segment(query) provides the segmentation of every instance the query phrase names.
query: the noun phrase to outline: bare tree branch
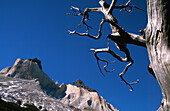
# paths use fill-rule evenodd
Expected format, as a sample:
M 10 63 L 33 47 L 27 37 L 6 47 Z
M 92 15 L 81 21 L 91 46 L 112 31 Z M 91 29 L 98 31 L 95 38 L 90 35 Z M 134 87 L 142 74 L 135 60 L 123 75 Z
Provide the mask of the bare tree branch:
M 108 40 L 108 47 L 107 48 L 97 49 L 91 49 L 89 50 L 94 51 L 94 55 L 97 60 L 97 63 L 101 74 L 104 75 L 100 67 L 99 62 L 100 61 L 106 62 L 106 66 L 105 64 L 104 69 L 106 72 L 113 72 L 114 70 L 115 69 L 111 70 L 108 70 L 106 69 L 110 62 L 111 63 L 115 62 L 116 61 L 109 62 L 106 60 L 102 59 L 97 56 L 97 52 L 98 53 L 108 52 L 110 50 L 109 45 L 109 38 Z
M 80 9 L 76 7 L 72 6 L 71 9 L 75 12 L 74 10 L 76 10 L 80 13 L 67 13 L 64 15 L 71 15 L 78 16 L 82 15 L 82 19 L 79 25 L 78 24 L 78 28 L 80 28 L 82 23 L 87 27 L 87 33 L 91 27 L 92 30 L 93 28 L 86 23 L 85 20 L 88 21 L 89 19 L 90 21 L 88 12 L 97 12 L 101 11 L 101 7 L 97 8 L 87 8 L 83 11 L 85 12 L 83 14 Z
M 139 46 L 146 47 L 146 40 L 143 38 L 144 37 L 136 34 L 124 32 L 122 34 L 121 32 L 121 36 L 119 33 L 116 33 L 110 34 L 106 37 L 116 42 L 121 42 L 119 41 L 124 42 L 128 44 L 133 44 Z
M 70 9 L 74 11 L 75 13 L 67 13 L 64 15 L 71 15 L 78 16 L 83 15 L 83 14 L 79 8 L 72 6 Z M 80 13 L 76 13 L 75 9 L 76 10 Z
M 119 11 L 125 11 L 129 13 L 132 11 L 132 8 L 135 8 L 142 11 L 146 12 L 146 10 L 144 10 L 136 6 L 131 6 L 129 5 L 131 1 L 132 0 L 129 0 L 125 5 L 115 6 L 112 8 L 117 8 L 122 9 Z M 129 9 L 128 10 L 128 8 L 129 8 Z
M 89 14 L 88 13 L 89 9 L 85 9 L 84 13 L 82 13 L 80 9 L 76 7 L 72 6 L 71 9 L 71 11 L 72 9 L 75 13 L 67 13 L 64 15 L 71 15 L 78 16 L 82 15 L 83 16 L 81 21 L 77 28 L 80 28 L 82 23 L 87 27 L 87 33 L 91 27 L 92 30 L 93 28 L 86 23 L 85 20 L 87 21 L 91 19 L 89 19 Z M 99 9 L 95 8 L 93 8 L 89 11 L 95 11 L 96 9 L 96 11 Z M 75 9 L 76 10 L 80 13 L 76 13 Z
M 112 13 L 113 10 L 117 1 L 118 0 L 112 0 L 112 1 L 108 10 L 108 13 Z
M 126 85 L 127 85 L 131 88 L 130 91 L 133 91 L 133 89 L 132 85 L 139 83 L 139 80 L 138 80 L 135 82 L 130 83 L 126 82 L 126 80 L 121 76 L 120 76 L 122 81 L 126 83 Z
M 104 70 L 107 72 L 112 72 L 115 70 L 109 71 L 106 69 L 109 63 L 114 63 L 112 62 L 108 62 L 107 60 L 101 59 L 97 56 L 97 53 L 102 53 L 106 52 L 110 54 L 114 57 L 118 59 L 119 61 L 124 62 L 130 62 L 130 63 L 126 65 L 125 69 L 123 71 L 120 75 L 121 80 L 125 82 L 126 84 L 130 86 L 132 92 L 133 89 L 131 85 L 134 84 L 138 83 L 140 81 L 138 80 L 137 82 L 129 83 L 123 78 L 123 76 L 126 72 L 131 65 L 132 67 L 133 62 L 132 58 L 130 56 L 129 50 L 126 48 L 124 46 L 122 50 L 122 47 L 119 46 L 120 50 L 124 52 L 126 56 L 126 58 L 122 58 L 122 57 L 116 54 L 111 50 L 110 51 L 109 42 L 109 38 L 108 40 L 108 46 L 107 48 L 97 49 L 91 49 L 89 50 L 94 51 L 94 55 L 97 60 L 97 63 L 101 74 L 104 76 L 104 75 L 101 69 L 99 64 L 99 60 L 107 63 L 106 64 L 104 67 Z
M 107 22 L 108 23 L 110 24 L 110 27 L 112 31 L 113 32 L 106 37 L 108 40 L 108 46 L 107 48 L 97 49 L 91 49 L 91 51 L 94 51 L 94 55 L 97 60 L 97 64 L 99 68 L 101 74 L 104 76 L 104 75 L 100 66 L 99 61 L 105 62 L 107 64 L 103 67 L 106 72 L 112 72 L 115 70 L 107 70 L 108 65 L 114 62 L 109 62 L 106 60 L 102 59 L 97 56 L 98 53 L 108 53 L 114 57 L 118 60 L 122 62 L 129 62 L 124 69 L 122 73 L 120 73 L 120 77 L 123 82 L 126 83 L 133 91 L 132 85 L 140 82 L 139 81 L 138 79 L 136 82 L 128 83 L 123 77 L 124 74 L 126 73 L 130 66 L 132 66 L 134 62 L 130 55 L 130 53 L 127 47 L 127 44 L 132 44 L 140 46 L 146 47 L 146 42 L 145 37 L 135 34 L 127 32 L 118 24 L 116 17 L 114 17 L 112 13 L 113 9 L 120 9 L 129 12 L 131 12 L 133 7 L 134 8 L 141 10 L 143 10 L 135 6 L 131 6 L 129 5 L 131 1 L 132 0 L 130 0 L 124 5 L 116 6 L 116 4 L 117 0 L 112 0 L 111 4 L 108 4 L 104 1 L 106 0 L 100 0 L 99 2 L 101 6 L 102 7 L 96 8 L 86 8 L 84 11 L 84 13 L 81 12 L 79 8 L 73 7 L 71 8 L 73 11 L 76 10 L 80 13 L 72 14 L 66 14 L 69 15 L 73 15 L 78 16 L 82 15 L 82 19 L 78 27 L 80 27 L 82 23 L 83 24 L 87 27 L 87 30 L 92 29 L 85 21 L 85 20 L 89 20 L 89 16 L 88 12 L 101 12 L 104 14 L 105 18 L 103 18 L 100 24 L 98 34 L 97 36 L 94 36 L 88 33 L 81 33 L 74 31 L 69 31 L 69 34 L 76 34 L 80 36 L 86 36 L 94 39 L 98 39 L 101 37 L 102 33 L 102 29 L 103 23 Z M 116 45 L 118 49 L 124 53 L 126 57 L 124 58 L 112 51 L 109 46 L 109 39 L 115 42 Z
M 94 39 L 99 39 L 101 37 L 102 33 L 101 30 L 102 32 L 102 27 L 103 23 L 107 21 L 105 18 L 103 18 L 100 24 L 99 31 L 98 32 L 98 36 L 94 36 L 89 34 L 90 33 L 79 33 L 75 31 L 69 31 L 69 34 L 76 34 L 82 36 L 87 36 Z

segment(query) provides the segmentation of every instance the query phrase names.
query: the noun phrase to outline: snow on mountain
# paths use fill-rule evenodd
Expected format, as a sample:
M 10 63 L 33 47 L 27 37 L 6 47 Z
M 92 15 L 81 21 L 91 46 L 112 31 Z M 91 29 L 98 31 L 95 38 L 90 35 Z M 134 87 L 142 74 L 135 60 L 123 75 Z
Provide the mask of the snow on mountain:
M 34 105 L 41 110 L 43 110 L 45 109 L 49 111 L 73 111 L 76 109 L 69 107 L 69 106 L 62 103 L 57 100 L 56 99 L 49 96 L 40 88 L 39 84 L 32 80 L 27 80 L 15 78 L 0 76 L 0 95 L 1 99 L 8 102 L 12 102 L 16 103 L 20 101 L 20 104 L 23 108 L 24 106 L 24 104 L 32 104 Z
M 32 104 L 34 105 L 41 110 L 45 109 L 49 111 L 78 111 L 79 109 L 83 111 L 119 111 L 110 104 L 101 96 L 96 91 L 91 88 L 87 87 L 81 80 L 77 80 L 74 84 L 75 85 L 67 84 L 67 85 L 63 83 L 61 86 L 58 86 L 58 82 L 56 83 L 52 80 L 43 72 L 41 64 L 41 61 L 36 58 L 34 59 L 29 59 L 25 60 L 18 58 L 15 62 L 13 66 L 5 68 L 0 71 L 0 97 L 5 101 L 13 102 L 17 103 L 17 101 L 21 101 L 21 106 L 24 106 L 24 104 Z

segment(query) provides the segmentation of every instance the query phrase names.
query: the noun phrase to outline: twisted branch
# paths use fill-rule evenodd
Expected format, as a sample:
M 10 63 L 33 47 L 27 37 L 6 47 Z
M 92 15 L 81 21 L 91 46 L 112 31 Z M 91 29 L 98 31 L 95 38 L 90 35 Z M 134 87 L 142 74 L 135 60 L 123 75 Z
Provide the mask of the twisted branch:
M 69 31 L 70 36 L 72 34 L 76 34 L 82 36 L 87 36 L 94 39 L 99 39 L 101 37 L 102 33 L 101 30 L 102 32 L 102 27 L 103 23 L 107 21 L 107 19 L 103 18 L 101 22 L 99 27 L 98 36 L 94 36 L 89 34 L 90 33 L 79 33 L 75 31 Z
M 125 5 L 115 6 L 114 7 L 114 8 L 118 8 L 122 10 L 119 11 L 125 11 L 129 13 L 131 12 L 133 8 L 135 8 L 142 11 L 146 12 L 146 10 L 144 10 L 136 6 L 131 6 L 129 5 L 131 1 L 132 0 L 129 0 Z
M 132 67 L 133 61 L 131 57 L 130 58 L 130 54 L 128 50 L 129 49 L 121 49 L 122 52 L 123 50 L 124 54 L 125 52 L 126 58 L 122 58 L 122 57 L 115 53 L 113 52 L 115 51 L 110 50 L 109 43 L 109 38 L 108 40 L 108 46 L 107 48 L 97 49 L 91 49 L 89 50 L 94 51 L 94 55 L 97 60 L 97 63 L 101 74 L 104 76 L 104 75 L 99 64 L 99 60 L 100 61 L 106 62 L 106 66 L 105 64 L 104 69 L 106 72 L 113 72 L 114 70 L 109 71 L 109 70 L 106 69 L 109 63 L 113 63 L 114 62 L 109 62 L 106 60 L 102 59 L 97 56 L 97 53 L 101 53 L 106 52 L 110 54 L 114 57 L 118 59 L 119 61 L 124 62 L 129 62 L 131 63 L 127 64 L 125 68 L 121 74 L 119 75 L 121 79 L 121 81 L 125 82 L 128 86 L 129 84 L 130 89 L 131 87 L 130 91 L 133 91 L 133 87 L 131 85 L 139 83 L 139 80 L 135 81 L 137 82 L 128 83 L 123 77 L 123 76 L 126 72 L 131 65 Z
M 99 62 L 100 61 L 106 62 L 106 65 L 103 67 L 106 72 L 113 72 L 114 70 L 115 69 L 111 70 L 108 70 L 106 69 L 109 64 L 109 63 L 113 63 L 116 61 L 109 62 L 106 60 L 102 59 L 97 56 L 97 53 L 109 52 L 110 48 L 109 47 L 109 38 L 108 41 L 108 47 L 107 48 L 97 49 L 90 49 L 90 51 L 94 51 L 94 55 L 97 60 L 98 67 L 100 71 L 100 73 L 104 76 L 105 76 L 102 71 L 100 67 Z
M 93 28 L 92 27 L 88 25 L 85 21 L 91 20 L 89 19 L 89 15 L 88 12 L 94 12 L 101 11 L 101 7 L 97 8 L 87 8 L 83 11 L 85 12 L 83 14 L 80 9 L 76 7 L 72 6 L 71 9 L 76 13 L 67 13 L 64 15 L 71 15 L 78 16 L 82 15 L 82 19 L 79 25 L 78 24 L 78 28 L 80 28 L 82 23 L 87 27 L 87 33 L 91 27 L 92 30 Z M 80 13 L 77 13 L 73 10 L 76 10 Z
M 109 23 L 112 30 L 112 34 L 110 34 L 107 36 L 108 42 L 108 46 L 107 48 L 97 49 L 91 49 L 91 51 L 94 51 L 94 55 L 97 60 L 97 64 L 99 68 L 100 72 L 103 76 L 105 76 L 103 73 L 99 63 L 99 61 L 105 62 L 107 64 L 103 67 L 106 72 L 112 72 L 115 70 L 107 70 L 107 67 L 109 64 L 115 62 L 109 62 L 106 60 L 102 59 L 97 56 L 98 53 L 103 53 L 105 52 L 110 54 L 118 60 L 122 62 L 129 62 L 124 69 L 122 73 L 119 75 L 121 79 L 124 83 L 129 86 L 131 91 L 133 90 L 132 84 L 133 85 L 139 83 L 139 80 L 135 81 L 137 82 L 128 83 L 123 77 L 123 76 L 127 71 L 133 64 L 134 62 L 130 55 L 130 53 L 128 49 L 127 48 L 127 44 L 132 44 L 141 46 L 146 47 L 146 41 L 143 36 L 138 35 L 126 32 L 118 23 L 117 20 L 112 14 L 113 9 L 120 9 L 122 12 L 123 10 L 130 13 L 132 10 L 132 8 L 135 8 L 143 11 L 145 11 L 135 6 L 133 6 L 129 5 L 131 1 L 132 0 L 130 0 L 124 5 L 116 6 L 116 4 L 117 0 L 112 0 L 111 4 L 108 4 L 104 1 L 106 0 L 100 0 L 99 4 L 100 2 L 101 7 L 97 8 L 86 8 L 84 11 L 84 13 L 81 12 L 79 8 L 75 7 L 72 6 L 71 9 L 76 13 L 74 14 L 69 13 L 64 15 L 67 15 L 82 16 L 82 19 L 79 25 L 78 24 L 79 29 L 82 23 L 83 24 L 87 27 L 87 31 L 89 31 L 90 27 L 92 30 L 93 28 L 86 23 L 85 20 L 90 20 L 88 12 L 102 12 L 105 16 L 105 18 L 103 18 L 100 24 L 98 34 L 97 36 L 94 36 L 88 33 L 89 32 L 84 33 L 80 33 L 75 31 L 69 31 L 69 34 L 76 34 L 82 36 L 86 36 L 94 39 L 98 39 L 101 37 L 102 33 L 102 27 L 103 23 L 107 22 Z M 110 50 L 109 43 L 109 39 L 115 42 L 117 48 L 125 54 L 126 58 L 124 58 Z M 77 11 L 78 13 L 75 12 Z

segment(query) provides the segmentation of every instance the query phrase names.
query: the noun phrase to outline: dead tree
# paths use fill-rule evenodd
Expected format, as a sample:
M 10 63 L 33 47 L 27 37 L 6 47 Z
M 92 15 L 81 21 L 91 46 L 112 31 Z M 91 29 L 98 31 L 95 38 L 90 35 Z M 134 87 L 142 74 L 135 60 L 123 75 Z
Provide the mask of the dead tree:
M 126 66 L 122 73 L 120 73 L 120 77 L 126 84 L 130 86 L 131 90 L 133 90 L 132 86 L 130 85 L 138 83 L 140 81 L 129 83 L 123 78 L 124 73 L 125 74 L 129 67 L 133 65 L 133 60 L 130 55 L 130 53 L 127 47 L 127 44 L 132 44 L 144 47 L 148 48 L 147 49 L 149 54 L 149 58 L 151 63 L 148 68 L 157 79 L 161 87 L 163 95 L 163 100 L 159 109 L 165 111 L 169 111 L 170 107 L 170 49 L 169 26 L 169 20 L 168 22 L 170 10 L 168 7 L 170 1 L 166 0 L 147 0 L 148 24 L 146 28 L 144 30 L 140 31 L 142 35 L 138 35 L 131 33 L 127 32 L 118 24 L 118 20 L 114 17 L 112 13 L 114 9 L 120 9 L 121 11 L 125 11 L 129 13 L 131 12 L 133 8 L 136 8 L 143 11 L 145 11 L 135 6 L 131 6 L 130 4 L 131 0 L 128 1 L 125 5 L 121 5 L 117 6 L 116 4 L 117 0 L 112 0 L 111 4 L 106 3 L 105 0 L 99 0 L 99 5 L 100 3 L 101 7 L 93 8 L 86 8 L 83 13 L 79 8 L 75 7 L 71 7 L 71 9 L 75 11 L 75 10 L 79 13 L 69 13 L 65 15 L 83 16 L 82 17 L 82 19 L 78 27 L 83 24 L 87 27 L 87 32 L 88 30 L 93 28 L 87 24 L 85 20 L 89 20 L 89 12 L 99 12 L 103 13 L 105 17 L 102 20 L 99 27 L 98 35 L 94 36 L 88 33 L 89 32 L 84 33 L 80 33 L 76 31 L 69 31 L 70 34 L 76 34 L 81 36 L 85 36 L 89 37 L 93 39 L 99 39 L 102 35 L 102 25 L 105 23 L 109 23 L 112 31 L 112 33 L 107 35 L 108 41 L 108 46 L 107 48 L 97 49 L 90 49 L 95 52 L 94 53 L 96 60 L 97 58 L 97 63 L 101 73 L 103 74 L 99 65 L 99 61 L 103 61 L 107 64 L 103 67 L 106 72 L 113 72 L 106 69 L 109 63 L 113 63 L 98 57 L 97 54 L 100 53 L 108 53 L 110 54 L 118 60 L 122 62 L 129 62 Z M 109 40 L 110 40 L 114 41 L 117 47 L 120 51 L 124 52 L 126 58 L 124 58 L 117 54 L 112 50 L 110 49 L 109 44 Z
M 144 35 L 146 39 L 146 43 L 150 61 L 151 65 L 152 68 L 158 81 L 162 91 L 163 99 L 161 103 L 161 108 L 160 106 L 159 111 L 170 111 L 170 29 L 169 31 L 170 24 L 169 19 L 170 21 L 170 1 L 168 0 L 147 0 L 147 6 L 148 18 L 148 22 L 147 26 L 144 31 Z
M 117 19 L 113 15 L 112 13 L 114 9 L 118 9 L 126 11 L 130 13 L 131 12 L 133 7 L 138 8 L 135 6 L 131 6 L 128 4 L 132 1 L 130 0 L 124 5 L 116 6 L 116 4 L 117 0 L 113 0 L 111 4 L 107 4 L 104 0 L 100 0 L 99 3 L 101 6 L 102 7 L 94 8 L 86 8 L 83 13 L 82 13 L 80 9 L 76 7 L 71 7 L 72 10 L 77 10 L 78 12 L 78 14 L 67 13 L 66 15 L 70 15 L 81 16 L 82 14 L 82 20 L 78 26 L 79 28 L 81 24 L 84 24 L 87 28 L 87 33 L 81 33 L 74 31 L 69 31 L 70 34 L 76 34 L 81 36 L 85 36 L 89 37 L 93 39 L 99 39 L 102 35 L 102 25 L 105 23 L 109 23 L 112 30 L 112 33 L 107 35 L 108 41 L 108 46 L 107 48 L 97 49 L 91 49 L 89 50 L 94 51 L 94 54 L 97 60 L 97 63 L 101 73 L 104 75 L 100 67 L 99 62 L 100 61 L 106 62 L 106 66 L 105 64 L 104 69 L 107 72 L 111 72 L 115 70 L 110 71 L 106 69 L 109 63 L 113 63 L 106 60 L 102 59 L 97 56 L 98 53 L 102 53 L 105 52 L 110 54 L 118 60 L 122 62 L 130 62 L 126 66 L 122 73 L 120 73 L 120 77 L 122 81 L 124 81 L 127 85 L 131 86 L 130 87 L 132 91 L 133 89 L 131 85 L 139 82 L 139 80 L 135 81 L 137 82 L 128 83 L 123 77 L 123 76 L 126 72 L 131 65 L 132 67 L 133 61 L 133 60 L 130 55 L 130 53 L 127 47 L 127 44 L 134 44 L 140 46 L 146 47 L 146 42 L 144 38 L 142 36 L 126 32 L 118 23 Z M 89 20 L 89 12 L 102 12 L 105 16 L 105 18 L 103 18 L 100 24 L 98 34 L 97 36 L 94 36 L 88 33 L 89 29 L 92 28 L 92 27 L 88 25 L 85 21 L 85 20 Z M 115 42 L 116 45 L 119 50 L 125 53 L 126 58 L 124 58 L 117 54 L 112 50 L 109 47 L 109 39 Z M 130 9 L 127 9 L 128 8 Z

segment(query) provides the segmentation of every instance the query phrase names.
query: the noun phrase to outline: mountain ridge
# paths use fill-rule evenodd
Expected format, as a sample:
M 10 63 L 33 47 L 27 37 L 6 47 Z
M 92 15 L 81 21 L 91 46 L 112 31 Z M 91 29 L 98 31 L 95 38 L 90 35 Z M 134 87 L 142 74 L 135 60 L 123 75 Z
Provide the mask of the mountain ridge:
M 59 86 L 57 81 L 56 83 L 51 79 L 48 76 L 48 75 L 43 72 L 41 64 L 41 61 L 36 58 L 32 59 L 26 59 L 26 60 L 18 58 L 15 62 L 13 66 L 5 68 L 0 71 L 0 95 L 5 101 L 10 96 L 12 96 L 17 99 L 22 97 L 21 101 L 24 105 L 26 103 L 35 105 L 37 108 L 41 107 L 41 110 L 44 109 L 51 111 L 55 111 L 57 108 L 57 111 L 61 110 L 62 111 L 74 111 L 78 110 L 85 111 L 119 111 L 115 108 L 109 103 L 101 96 L 97 93 L 97 91 L 87 86 L 80 80 L 75 81 L 73 84 L 64 84 L 64 83 Z M 24 95 L 25 93 L 21 91 L 21 89 L 26 91 L 24 92 L 28 93 L 24 96 L 29 100 L 25 100 L 22 96 L 22 92 Z M 48 102 L 47 101 L 48 106 L 44 102 L 43 98 L 46 98 Z M 34 96 L 37 100 L 33 99 L 30 95 Z M 12 100 L 11 98 L 9 102 L 17 102 Z M 40 101 L 41 99 L 41 105 L 36 101 Z M 16 91 L 18 95 L 14 93 L 12 93 Z M 8 92 L 9 93 L 4 93 L 4 91 Z M 35 93 L 33 93 L 29 92 L 31 91 Z M 54 104 L 52 103 L 56 103 L 56 106 Z M 19 85 L 19 81 L 21 82 Z M 57 105 L 58 103 L 59 105 L 58 107 Z M 28 88 L 29 90 L 26 89 Z

